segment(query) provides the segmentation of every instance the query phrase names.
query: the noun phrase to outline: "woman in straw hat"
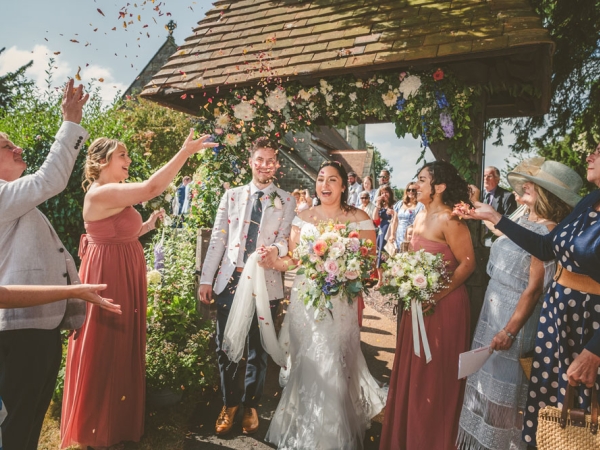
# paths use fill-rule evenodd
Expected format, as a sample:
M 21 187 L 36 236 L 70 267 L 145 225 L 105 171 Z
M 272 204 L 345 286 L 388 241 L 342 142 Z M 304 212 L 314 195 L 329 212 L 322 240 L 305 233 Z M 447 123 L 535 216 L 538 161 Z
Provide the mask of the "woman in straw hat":
M 476 209 L 457 213 L 462 217 L 490 221 L 511 240 L 543 262 L 558 258 L 557 272 L 543 303 L 534 346 L 534 356 L 528 397 L 523 422 L 523 438 L 528 445 L 535 446 L 539 410 L 546 406 L 562 407 L 568 383 L 577 387 L 575 399 L 578 407 L 589 410 L 592 385 L 598 387 L 600 359 L 600 224 L 597 219 L 600 208 L 600 190 L 595 190 L 580 201 L 571 213 L 546 235 L 541 235 L 507 219 L 503 218 L 487 205 L 476 203 Z M 545 160 L 538 172 L 531 175 L 520 174 L 517 180 L 534 182 L 552 192 L 571 204 L 577 201 L 578 178 L 561 164 Z M 586 159 L 588 165 L 587 180 L 600 187 L 600 144 Z
M 521 440 L 522 416 L 525 405 L 528 381 L 519 364 L 519 358 L 532 351 L 544 294 L 548 289 L 554 274 L 554 260 L 542 263 L 503 235 L 492 244 L 487 271 L 491 278 L 489 283 L 473 340 L 472 349 L 488 346 L 495 351 L 481 369 L 468 378 L 459 425 L 458 448 L 472 450 L 495 449 L 526 449 L 527 445 Z M 518 224 L 540 235 L 546 235 L 563 219 L 569 214 L 580 198 L 575 193 L 581 188 L 582 180 L 573 170 L 559 163 L 555 163 L 558 171 L 556 180 L 543 180 L 538 178 L 545 159 L 539 157 L 524 161 L 507 175 L 509 182 L 527 209 L 525 215 L 515 219 Z M 573 179 L 568 196 L 561 187 Z

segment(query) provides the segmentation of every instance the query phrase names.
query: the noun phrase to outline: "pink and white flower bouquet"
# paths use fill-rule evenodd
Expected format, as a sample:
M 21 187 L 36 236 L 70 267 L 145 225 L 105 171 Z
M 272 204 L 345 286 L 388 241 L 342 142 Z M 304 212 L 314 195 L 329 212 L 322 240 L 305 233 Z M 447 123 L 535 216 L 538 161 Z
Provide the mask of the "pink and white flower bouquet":
M 374 245 L 372 241 L 367 239 L 361 239 L 358 231 L 350 230 L 348 225 L 330 221 L 317 224 L 315 234 L 304 234 L 294 252 L 294 258 L 299 261 L 300 267 L 297 274 L 306 276 L 305 284 L 300 289 L 299 296 L 305 304 L 315 308 L 315 319 L 319 318 L 325 311 L 333 309 L 332 299 L 337 296 L 344 299 L 350 303 L 362 292 L 367 290 L 362 280 L 368 279 L 373 264 L 374 256 L 371 251 Z
M 390 294 L 399 299 L 401 307 L 405 310 L 411 310 L 412 299 L 421 304 L 431 303 L 432 296 L 447 286 L 450 280 L 446 265 L 442 254 L 435 255 L 422 250 L 399 253 L 389 258 L 383 265 L 383 285 L 380 291 L 384 294 Z M 430 309 L 431 314 L 434 309 Z

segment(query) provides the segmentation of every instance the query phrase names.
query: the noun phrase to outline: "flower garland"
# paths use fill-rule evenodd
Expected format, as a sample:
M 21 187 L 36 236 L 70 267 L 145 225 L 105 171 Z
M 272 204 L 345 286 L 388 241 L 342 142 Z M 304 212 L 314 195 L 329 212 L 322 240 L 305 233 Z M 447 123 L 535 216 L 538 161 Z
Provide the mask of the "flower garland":
M 225 181 L 238 186 L 247 182 L 249 174 L 235 168 L 245 165 L 247 150 L 255 138 L 265 136 L 278 143 L 287 133 L 314 129 L 317 119 L 319 124 L 338 128 L 373 121 L 394 123 L 397 136 L 402 137 L 408 134 L 421 139 L 422 158 L 427 147 L 433 142 L 448 141 L 448 151 L 454 164 L 464 173 L 473 168 L 469 158 L 474 150 L 469 124 L 474 89 L 467 86 L 450 73 L 437 69 L 432 71 L 377 74 L 365 80 L 349 75 L 320 80 L 316 86 L 308 87 L 296 81 L 286 82 L 279 79 L 269 79 L 257 85 L 230 90 L 229 94 L 219 97 L 207 97 L 207 103 L 201 108 L 198 132 L 215 134 L 215 140 L 224 147 L 201 156 L 203 171 L 219 189 Z M 208 202 L 215 204 L 219 199 L 213 199 Z

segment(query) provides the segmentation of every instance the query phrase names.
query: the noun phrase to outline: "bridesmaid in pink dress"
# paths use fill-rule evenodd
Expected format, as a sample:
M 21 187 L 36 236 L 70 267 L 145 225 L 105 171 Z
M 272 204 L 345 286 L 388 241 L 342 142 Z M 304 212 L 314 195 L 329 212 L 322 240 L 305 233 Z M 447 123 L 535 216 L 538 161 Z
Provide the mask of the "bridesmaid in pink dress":
M 475 268 L 474 252 L 468 226 L 452 215 L 453 205 L 462 201 L 469 203 L 469 186 L 450 163 L 436 161 L 425 165 L 419 172 L 417 184 L 417 198 L 426 208 L 416 216 L 411 247 L 415 250 L 423 249 L 433 254 L 442 253 L 451 273 L 451 281 L 448 287 L 434 296 L 434 305 L 424 307 L 425 312 L 434 306 L 434 312 L 424 318 L 427 337 L 431 350 L 432 360 L 426 364 L 422 348 L 420 358 L 414 354 L 411 314 L 404 312 L 401 320 L 380 445 L 380 450 L 454 450 L 465 382 L 457 379 L 459 354 L 469 350 L 469 300 L 464 283 Z
M 116 140 L 105 138 L 96 139 L 89 148 L 85 168 L 86 182 L 89 186 L 84 202 L 83 213 L 87 235 L 83 235 L 80 244 L 80 276 L 83 283 L 107 284 L 108 288 L 101 294 L 121 305 L 122 315 L 111 314 L 93 305 L 88 306 L 86 320 L 78 336 L 72 336 L 69 340 L 61 424 L 61 448 L 77 445 L 83 447 L 106 448 L 124 441 L 140 441 L 144 430 L 145 386 L 146 304 L 146 266 L 143 250 L 138 237 L 154 228 L 156 221 L 164 212 L 154 212 L 148 221 L 143 224 L 141 215 L 131 206 L 151 199 L 163 192 L 190 156 L 203 149 L 218 145 L 208 142 L 210 135 L 205 135 L 194 141 L 192 129 L 181 149 L 173 158 L 146 181 L 139 183 L 125 183 L 131 161 L 124 145 Z

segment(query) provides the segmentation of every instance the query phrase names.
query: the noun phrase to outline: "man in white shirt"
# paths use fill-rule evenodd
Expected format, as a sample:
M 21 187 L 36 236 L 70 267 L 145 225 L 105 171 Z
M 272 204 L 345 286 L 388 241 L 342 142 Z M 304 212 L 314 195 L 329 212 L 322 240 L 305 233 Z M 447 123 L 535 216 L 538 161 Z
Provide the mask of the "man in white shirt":
M 360 201 L 359 194 L 363 191 L 363 187 L 357 180 L 357 174 L 352 171 L 348 173 L 348 197 L 347 204 L 352 206 L 359 207 L 361 203 Z

